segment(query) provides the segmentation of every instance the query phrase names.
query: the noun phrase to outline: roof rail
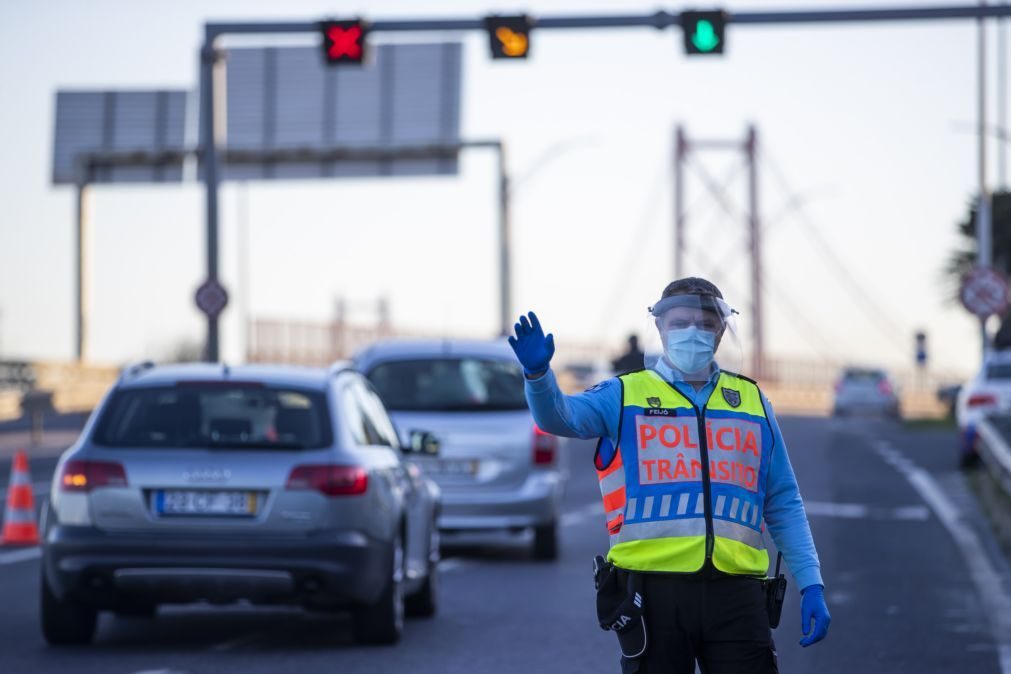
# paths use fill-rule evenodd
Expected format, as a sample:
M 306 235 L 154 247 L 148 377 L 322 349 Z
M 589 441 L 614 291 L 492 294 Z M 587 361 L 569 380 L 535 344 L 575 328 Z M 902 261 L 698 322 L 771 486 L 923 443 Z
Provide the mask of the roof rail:
M 147 370 L 155 367 L 155 363 L 149 360 L 129 364 L 122 369 L 119 377 L 117 383 L 124 381 L 129 378 L 134 377 Z

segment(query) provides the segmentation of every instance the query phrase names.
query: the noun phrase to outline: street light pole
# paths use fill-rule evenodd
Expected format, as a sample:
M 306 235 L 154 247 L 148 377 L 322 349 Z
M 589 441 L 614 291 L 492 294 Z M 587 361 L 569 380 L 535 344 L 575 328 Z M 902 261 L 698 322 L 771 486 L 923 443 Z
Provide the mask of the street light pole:
M 217 88 L 214 81 L 218 55 L 215 47 L 216 31 L 208 25 L 205 30 L 205 39 L 200 55 L 200 119 L 201 141 L 200 156 L 205 186 L 206 228 L 206 249 L 207 281 L 213 283 L 218 281 L 218 222 L 219 210 L 218 199 L 219 177 L 216 113 L 217 108 L 215 98 Z M 213 362 L 219 361 L 219 317 L 215 314 L 207 314 L 207 334 L 204 361 Z
M 1007 66 L 1006 19 L 1002 17 L 997 20 L 997 53 L 998 57 L 997 66 L 997 129 L 1001 142 L 998 148 L 998 184 L 1001 190 L 1009 190 L 1009 185 L 1007 179 L 1007 145 L 1010 140 L 1007 113 Z M 1006 1 L 1001 4 L 1007 6 Z
M 977 249 L 977 266 L 987 268 L 992 266 L 992 227 L 990 215 L 990 206 L 986 175 L 986 148 L 987 144 L 986 111 L 986 23 L 982 17 L 978 21 L 978 163 L 979 195 L 976 219 Z M 982 352 L 985 358 L 988 346 L 988 340 L 986 330 L 986 319 L 982 318 L 980 324 Z M 986 0 L 980 0 L 980 7 L 986 7 Z

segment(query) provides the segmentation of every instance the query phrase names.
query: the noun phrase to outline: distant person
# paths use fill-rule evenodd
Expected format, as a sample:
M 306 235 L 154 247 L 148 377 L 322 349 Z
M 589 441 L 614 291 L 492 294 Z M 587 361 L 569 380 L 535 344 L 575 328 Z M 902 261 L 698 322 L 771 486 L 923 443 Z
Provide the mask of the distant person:
M 603 499 L 610 546 L 607 558 L 595 560 L 598 622 L 618 635 L 623 674 L 694 674 L 697 662 L 704 673 L 772 674 L 778 671 L 771 627 L 782 597 L 768 591 L 778 584 L 763 582 L 771 565 L 762 535 L 767 531 L 785 559 L 801 591 L 801 646 L 809 646 L 826 637 L 830 622 L 819 561 L 794 472 L 772 406 L 752 379 L 723 370 L 717 361 L 734 343 L 733 312 L 714 283 L 693 276 L 670 283 L 649 311 L 663 348 L 655 354 L 648 347 L 646 368 L 607 380 L 579 395 L 563 395 L 549 366 L 554 350 L 553 335 L 545 335 L 535 314 L 521 317 L 509 341 L 524 369 L 526 398 L 539 428 L 565 437 L 600 438 L 594 459 Z
M 642 369 L 644 365 L 644 354 L 639 345 L 638 336 L 633 334 L 628 337 L 628 348 L 627 352 L 623 354 L 612 362 L 612 367 L 616 376 L 619 376 L 633 371 Z
M 1011 348 L 1011 315 L 1005 315 L 1002 318 L 1000 327 L 995 335 L 993 339 L 993 347 L 997 350 L 1003 350 Z

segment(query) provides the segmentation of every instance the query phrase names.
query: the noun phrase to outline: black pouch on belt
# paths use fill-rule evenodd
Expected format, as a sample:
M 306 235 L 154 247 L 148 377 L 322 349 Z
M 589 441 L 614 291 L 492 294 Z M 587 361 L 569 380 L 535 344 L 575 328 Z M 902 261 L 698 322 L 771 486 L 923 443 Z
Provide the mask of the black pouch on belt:
M 770 627 L 774 629 L 778 627 L 780 621 L 782 609 L 785 598 L 787 583 L 785 576 L 780 573 L 780 566 L 782 557 L 781 553 L 777 553 L 777 560 L 775 572 L 775 577 L 765 579 L 766 603 Z
M 617 568 L 598 555 L 594 560 L 594 579 L 597 592 L 596 599 L 598 621 L 602 629 L 613 631 L 617 635 L 622 655 L 629 660 L 639 657 L 646 651 L 646 633 L 644 615 L 644 599 L 642 593 L 642 578 L 640 574 Z

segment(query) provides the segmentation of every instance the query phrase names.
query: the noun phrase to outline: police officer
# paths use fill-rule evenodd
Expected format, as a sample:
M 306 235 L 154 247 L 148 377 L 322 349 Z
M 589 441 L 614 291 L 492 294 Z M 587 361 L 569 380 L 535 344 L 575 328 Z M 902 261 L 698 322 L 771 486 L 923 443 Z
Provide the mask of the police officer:
M 645 368 L 609 379 L 578 395 L 563 395 L 549 366 L 554 350 L 553 335 L 545 335 L 534 313 L 522 317 L 509 340 L 526 374 L 526 396 L 537 425 L 550 433 L 568 437 L 599 438 L 595 459 L 611 542 L 607 562 L 641 589 L 630 608 L 641 607 L 645 635 L 629 650 L 620 633 L 622 672 L 692 674 L 696 661 L 704 674 L 778 672 L 763 582 L 770 565 L 762 534 L 766 526 L 801 590 L 801 646 L 808 646 L 826 637 L 830 617 L 825 601 L 818 557 L 784 441 L 769 402 L 752 380 L 721 368 L 716 356 L 733 338 L 733 313 L 717 287 L 705 279 L 690 277 L 671 282 L 650 310 L 653 334 L 661 341 L 656 355 L 647 348 Z

